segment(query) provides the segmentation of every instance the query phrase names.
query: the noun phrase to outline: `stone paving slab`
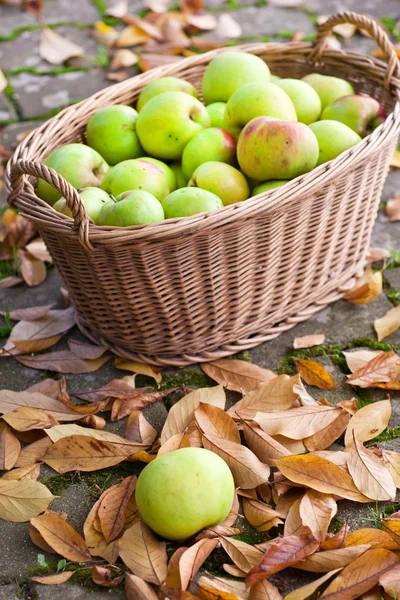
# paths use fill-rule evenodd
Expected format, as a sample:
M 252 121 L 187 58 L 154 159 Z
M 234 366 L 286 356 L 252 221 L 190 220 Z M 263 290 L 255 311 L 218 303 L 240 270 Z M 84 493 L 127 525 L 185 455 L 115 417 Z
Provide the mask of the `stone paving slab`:
M 4 93 L 0 93 L 0 124 L 17 119 L 17 115 L 15 110 L 13 106 L 7 97 Z

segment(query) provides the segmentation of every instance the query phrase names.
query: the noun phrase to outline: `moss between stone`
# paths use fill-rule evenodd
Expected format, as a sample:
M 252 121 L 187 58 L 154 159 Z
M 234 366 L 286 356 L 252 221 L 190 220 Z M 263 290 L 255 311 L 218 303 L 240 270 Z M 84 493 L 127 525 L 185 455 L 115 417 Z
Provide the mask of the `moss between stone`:
M 176 371 L 163 373 L 163 378 L 160 387 L 161 390 L 185 386 L 186 387 L 200 388 L 209 387 L 217 384 L 203 372 L 193 367 L 189 367 Z
M 392 428 L 391 427 L 387 427 L 382 433 L 371 440 L 366 442 L 366 445 L 370 444 L 374 444 L 378 442 L 389 441 L 400 438 L 400 427 L 396 427 Z
M 355 394 L 358 407 L 359 408 L 361 408 L 370 404 L 374 402 L 374 400 L 372 396 L 367 389 L 363 388 L 357 388 L 357 390 Z
M 335 517 L 334 517 L 330 523 L 328 531 L 335 534 L 338 533 L 343 526 L 344 524 L 344 522 L 339 519 Z
M 7 34 L 0 35 L 0 43 L 14 40 L 18 37 L 25 32 L 30 31 L 36 31 L 41 29 L 40 25 L 33 24 L 31 25 L 26 25 L 16 28 Z M 49 24 L 45 24 L 50 28 L 55 29 L 59 27 L 72 27 L 78 29 L 84 29 L 93 28 L 93 26 L 89 24 L 84 24 L 77 22 L 67 21 Z

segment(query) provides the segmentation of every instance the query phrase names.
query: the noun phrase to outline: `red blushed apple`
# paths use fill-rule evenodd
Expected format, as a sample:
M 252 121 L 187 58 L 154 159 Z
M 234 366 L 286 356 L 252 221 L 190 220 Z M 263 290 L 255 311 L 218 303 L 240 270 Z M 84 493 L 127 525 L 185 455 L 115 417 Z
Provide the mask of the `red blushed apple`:
M 195 170 L 202 164 L 209 161 L 216 161 L 229 164 L 233 166 L 237 164 L 236 153 L 236 141 L 231 134 L 219 128 L 207 128 L 196 134 L 189 142 L 183 151 L 182 160 L 182 171 L 187 180 L 191 178 Z
M 338 121 L 348 126 L 360 136 L 364 137 L 370 134 L 377 127 L 385 121 L 387 115 L 379 102 L 370 96 L 362 94 L 357 94 L 342 97 L 338 99 L 324 110 L 320 120 L 333 120 Z

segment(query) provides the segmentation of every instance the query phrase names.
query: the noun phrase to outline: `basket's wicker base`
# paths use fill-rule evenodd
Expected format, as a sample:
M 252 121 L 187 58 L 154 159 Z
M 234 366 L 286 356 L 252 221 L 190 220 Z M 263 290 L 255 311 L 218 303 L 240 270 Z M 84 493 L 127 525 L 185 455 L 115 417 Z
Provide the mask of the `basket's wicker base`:
M 78 327 L 84 335 L 94 343 L 105 347 L 116 355 L 129 360 L 137 361 L 151 365 L 165 367 L 169 366 L 180 367 L 184 367 L 191 364 L 212 361 L 246 350 L 253 348 L 263 343 L 273 339 L 292 328 L 299 323 L 306 320 L 327 306 L 343 297 L 344 291 L 350 285 L 346 285 L 340 290 L 336 290 L 325 296 L 320 300 L 308 306 L 296 315 L 290 317 L 283 322 L 270 328 L 261 335 L 256 333 L 250 337 L 243 339 L 230 342 L 228 341 L 221 347 L 195 355 L 184 354 L 177 357 L 149 356 L 145 354 L 137 353 L 133 353 L 121 346 L 113 345 L 106 340 L 95 335 L 81 322 L 78 313 L 76 319 Z M 361 275 L 360 271 L 357 276 Z

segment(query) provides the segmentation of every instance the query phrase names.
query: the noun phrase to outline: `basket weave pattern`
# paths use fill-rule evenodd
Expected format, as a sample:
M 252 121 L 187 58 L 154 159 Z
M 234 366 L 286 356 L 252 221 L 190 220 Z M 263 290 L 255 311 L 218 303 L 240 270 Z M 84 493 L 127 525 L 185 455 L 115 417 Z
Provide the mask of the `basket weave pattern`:
M 60 145 L 83 139 L 85 126 L 90 116 L 103 107 L 113 103 L 132 104 L 148 81 L 165 75 L 181 76 L 200 88 L 202 75 L 208 63 L 220 50 L 185 59 L 173 66 L 158 68 L 107 89 L 64 111 L 35 131 L 20 144 L 8 167 L 9 200 L 27 217 L 35 221 L 71 295 L 80 328 L 94 341 L 105 345 L 121 356 L 160 365 L 183 365 L 222 357 L 271 339 L 339 297 L 351 279 L 362 271 L 383 186 L 400 127 L 398 61 L 390 41 L 374 21 L 353 13 L 345 13 L 332 18 L 320 28 L 316 43 L 254 44 L 236 47 L 261 56 L 276 75 L 299 78 L 312 71 L 347 78 L 359 92 L 368 93 L 379 100 L 390 114 L 384 124 L 370 136 L 334 160 L 287 184 L 260 196 L 213 212 L 142 227 L 121 228 L 97 227 L 88 219 L 78 193 L 58 174 L 40 164 L 48 154 Z M 385 52 L 389 64 L 356 54 L 324 49 L 326 38 L 333 25 L 349 21 L 368 30 Z M 72 210 L 74 221 L 56 212 L 35 196 L 32 177 L 42 176 L 60 190 Z

